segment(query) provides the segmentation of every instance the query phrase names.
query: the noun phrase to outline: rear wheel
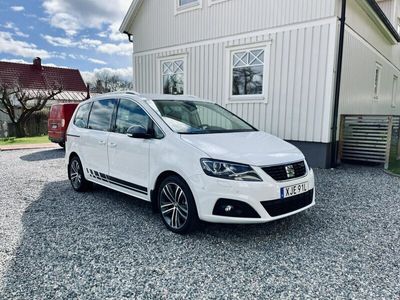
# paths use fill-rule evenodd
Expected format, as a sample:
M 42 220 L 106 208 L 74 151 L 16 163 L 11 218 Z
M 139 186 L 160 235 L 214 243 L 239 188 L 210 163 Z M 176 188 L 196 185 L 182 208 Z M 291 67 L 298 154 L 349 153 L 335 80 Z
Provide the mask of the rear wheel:
M 89 187 L 90 183 L 85 179 L 82 165 L 80 160 L 77 156 L 73 156 L 75 157 L 71 158 L 70 162 L 68 166 L 68 176 L 70 180 L 72 186 L 74 190 L 78 192 L 82 192 L 86 191 Z
M 158 193 L 158 206 L 161 213 L 161 217 L 163 222 L 168 229 L 176 233 L 185 234 L 193 231 L 197 228 L 199 221 L 197 210 L 194 198 L 187 183 L 177 176 L 170 176 L 161 183 Z

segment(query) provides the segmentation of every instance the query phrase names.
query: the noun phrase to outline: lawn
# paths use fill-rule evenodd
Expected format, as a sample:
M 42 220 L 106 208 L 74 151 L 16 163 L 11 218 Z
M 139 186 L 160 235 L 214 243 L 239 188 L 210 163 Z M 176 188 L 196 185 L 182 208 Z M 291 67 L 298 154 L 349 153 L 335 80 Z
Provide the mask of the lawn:
M 47 135 L 43 136 L 32 137 L 16 138 L 12 138 L 14 137 L 6 138 L 1 138 L 0 141 L 0 146 L 14 145 L 23 144 L 37 144 L 48 143 L 50 142 Z

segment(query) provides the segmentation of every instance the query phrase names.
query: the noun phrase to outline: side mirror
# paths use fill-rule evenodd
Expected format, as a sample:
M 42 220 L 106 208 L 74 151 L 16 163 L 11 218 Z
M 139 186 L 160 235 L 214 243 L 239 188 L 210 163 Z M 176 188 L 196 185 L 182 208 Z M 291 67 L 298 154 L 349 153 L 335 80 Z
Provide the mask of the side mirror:
M 148 131 L 147 129 L 140 125 L 136 125 L 129 127 L 126 133 L 127 135 L 128 136 L 132 138 L 143 139 L 149 139 L 153 137 Z

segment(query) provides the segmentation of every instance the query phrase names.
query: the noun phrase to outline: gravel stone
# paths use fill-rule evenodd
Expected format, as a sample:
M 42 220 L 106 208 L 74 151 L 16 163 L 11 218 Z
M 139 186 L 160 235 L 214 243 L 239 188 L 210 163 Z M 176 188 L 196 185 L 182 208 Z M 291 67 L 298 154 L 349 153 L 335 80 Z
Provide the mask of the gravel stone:
M 159 216 L 152 213 L 150 204 L 98 186 L 89 192 L 80 194 L 73 191 L 68 181 L 62 150 L 29 150 L 0 153 L 0 299 L 121 299 L 125 298 L 146 299 L 284 299 L 292 298 L 311 299 L 400 299 L 400 179 L 384 173 L 381 168 L 358 166 L 344 166 L 335 170 L 315 170 L 317 186 L 317 204 L 312 209 L 286 219 L 260 225 L 230 225 L 204 224 L 197 233 L 182 237 L 167 231 Z

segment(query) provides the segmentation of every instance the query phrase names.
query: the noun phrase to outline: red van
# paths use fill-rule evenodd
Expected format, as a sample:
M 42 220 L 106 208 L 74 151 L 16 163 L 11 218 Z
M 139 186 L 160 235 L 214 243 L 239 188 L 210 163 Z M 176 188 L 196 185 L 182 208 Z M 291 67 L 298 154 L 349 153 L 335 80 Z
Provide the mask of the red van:
M 69 123 L 74 112 L 79 103 L 64 103 L 62 104 L 55 104 L 51 106 L 48 122 L 48 135 L 51 142 L 57 143 L 64 148 L 66 139 L 66 133 Z

